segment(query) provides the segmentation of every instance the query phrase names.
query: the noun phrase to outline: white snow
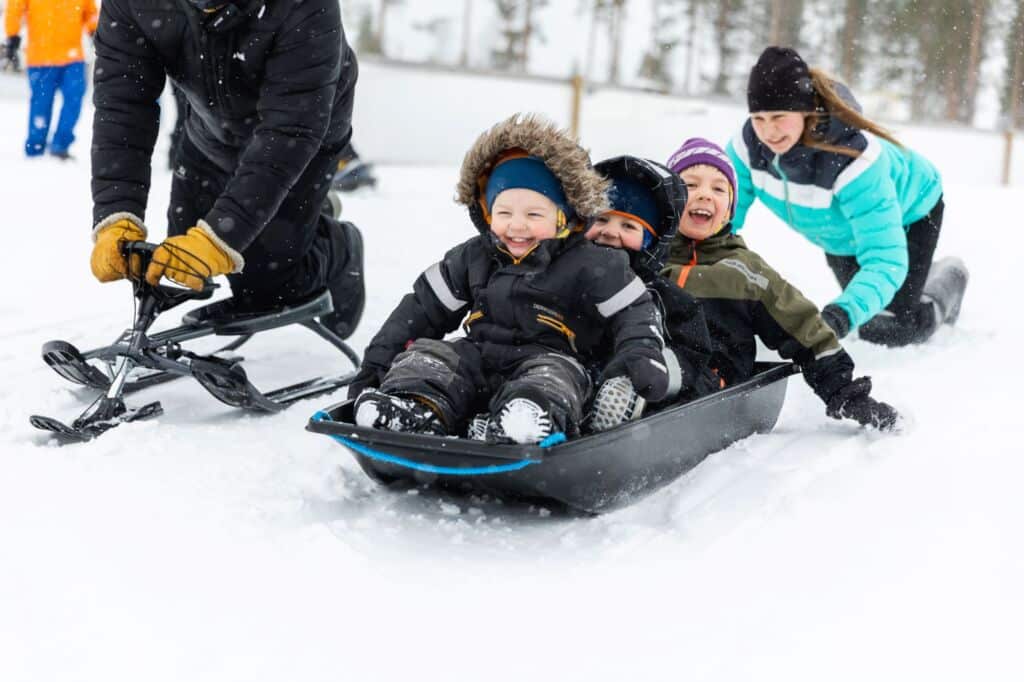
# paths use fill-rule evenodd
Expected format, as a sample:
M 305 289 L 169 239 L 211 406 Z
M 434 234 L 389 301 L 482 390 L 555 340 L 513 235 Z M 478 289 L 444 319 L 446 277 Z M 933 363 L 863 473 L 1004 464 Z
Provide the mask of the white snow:
M 1022 187 L 998 188 L 998 159 L 976 134 L 937 129 L 897 131 L 941 166 L 948 207 L 938 255 L 959 254 L 972 269 L 961 321 L 923 346 L 889 351 L 854 339 L 847 344 L 861 372 L 872 375 L 878 395 L 911 418 L 903 436 L 885 436 L 832 420 L 799 378 L 794 378 L 777 428 L 713 455 L 687 476 L 631 508 L 597 518 L 569 518 L 544 508 L 418 491 L 388 491 L 370 482 L 338 443 L 302 430 L 308 418 L 332 398 L 305 401 L 280 414 L 260 418 L 227 408 L 184 379 L 131 396 L 132 405 L 160 399 L 167 413 L 156 420 L 123 426 L 86 445 L 57 448 L 27 423 L 33 412 L 71 420 L 86 406 L 90 393 L 71 388 L 40 362 L 40 344 L 60 337 L 87 349 L 113 340 L 133 314 L 127 284 L 98 285 L 89 273 L 91 210 L 88 157 L 90 109 L 84 111 L 72 163 L 21 157 L 28 92 L 23 80 L 0 77 L 3 201 L 0 315 L 0 681 L 121 680 L 220 682 L 231 680 L 793 680 L 936 679 L 1020 680 L 1024 675 L 1018 644 L 1024 628 L 1024 525 L 1020 281 Z M 343 199 L 345 215 L 362 227 L 367 250 L 368 308 L 353 344 L 361 350 L 418 274 L 474 229 L 452 198 L 458 161 L 469 140 L 420 121 L 419 115 L 457 120 L 470 95 L 407 103 L 402 128 L 452 145 L 439 165 L 381 165 L 379 189 Z M 599 155 L 632 150 L 665 158 L 689 134 L 724 140 L 742 120 L 742 110 L 680 106 L 658 120 L 610 96 L 585 140 Z M 242 349 L 254 384 L 268 388 L 345 364 L 302 329 L 269 332 Z M 821 304 L 838 291 L 820 253 L 755 206 L 743 236 Z M 148 222 L 154 237 L 162 235 L 170 177 L 163 164 L 166 135 L 161 137 Z M 358 135 L 382 135 L 364 120 Z

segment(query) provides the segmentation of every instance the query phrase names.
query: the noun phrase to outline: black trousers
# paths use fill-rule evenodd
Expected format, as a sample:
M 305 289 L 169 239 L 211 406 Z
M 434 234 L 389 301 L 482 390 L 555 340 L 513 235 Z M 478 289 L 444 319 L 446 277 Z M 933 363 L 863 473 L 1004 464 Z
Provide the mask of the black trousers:
M 582 365 L 572 357 L 548 349 L 526 348 L 519 359 L 511 361 L 504 357 L 500 363 L 491 362 L 479 345 L 466 339 L 450 341 L 418 339 L 395 358 L 380 387 L 381 392 L 396 395 L 413 395 L 429 401 L 438 408 L 450 433 L 459 433 L 469 419 L 479 412 L 496 413 L 513 398 L 528 398 L 547 410 L 557 431 L 561 431 L 570 436 L 578 434 L 584 407 L 591 397 L 592 385 L 588 374 Z
M 343 145 L 335 148 L 324 147 L 312 160 L 257 239 L 241 252 L 246 263 L 243 273 L 227 275 L 234 297 L 243 306 L 270 308 L 304 299 L 322 290 L 344 266 L 347 250 L 343 231 L 333 224 L 335 220 L 322 212 Z M 179 142 L 168 213 L 168 236 L 183 234 L 208 213 L 232 176 L 209 161 L 191 142 L 186 133 Z
M 901 346 L 924 342 L 933 334 L 937 326 L 934 308 L 931 302 L 922 300 L 924 285 L 929 273 L 941 228 L 944 205 L 941 196 L 930 213 L 907 227 L 907 235 L 909 266 L 906 279 L 886 309 L 859 328 L 860 337 L 871 342 L 889 346 Z M 855 257 L 826 254 L 826 260 L 842 288 L 846 287 L 860 268 Z

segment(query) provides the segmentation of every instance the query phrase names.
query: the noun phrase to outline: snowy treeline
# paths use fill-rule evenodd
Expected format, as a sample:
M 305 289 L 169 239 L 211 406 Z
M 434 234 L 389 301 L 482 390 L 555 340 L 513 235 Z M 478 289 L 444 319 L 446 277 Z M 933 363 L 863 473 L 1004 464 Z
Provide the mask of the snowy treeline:
M 883 116 L 916 120 L 949 121 L 1003 128 L 1012 116 L 1019 127 L 1024 123 L 1024 2 L 1017 0 L 714 0 L 582 0 L 554 3 L 544 0 L 440 0 L 430 3 L 409 3 L 402 0 L 342 0 L 348 27 L 360 52 L 451 65 L 563 76 L 578 72 L 590 81 L 643 86 L 690 95 L 743 96 L 748 70 L 764 44 L 794 45 L 814 65 L 823 67 L 888 103 Z

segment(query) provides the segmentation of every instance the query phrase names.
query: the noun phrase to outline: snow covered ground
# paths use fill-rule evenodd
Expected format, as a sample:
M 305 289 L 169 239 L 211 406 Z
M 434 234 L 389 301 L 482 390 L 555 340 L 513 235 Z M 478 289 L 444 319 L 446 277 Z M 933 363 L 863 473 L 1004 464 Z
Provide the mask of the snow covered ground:
M 59 448 L 27 424 L 32 412 L 72 419 L 85 405 L 86 394 L 64 383 L 38 359 L 41 343 L 59 337 L 85 348 L 111 341 L 130 321 L 131 303 L 127 285 L 98 286 L 89 275 L 88 109 L 82 121 L 75 164 L 21 158 L 25 84 L 4 77 L 0 83 L 0 174 L 6 222 L 0 254 L 0 377 L 0 681 L 60 680 L 239 681 L 267 680 L 942 679 L 1020 680 L 1024 675 L 1018 644 L 1024 628 L 1024 517 L 1020 343 L 1024 330 L 1018 302 L 1021 190 L 994 187 L 990 162 L 978 160 L 975 135 L 908 130 L 929 140 L 921 150 L 961 161 L 947 166 L 946 225 L 938 251 L 963 256 L 973 271 L 961 321 L 922 347 L 887 351 L 853 339 L 848 345 L 861 371 L 874 377 L 877 395 L 905 411 L 912 423 L 902 436 L 880 436 L 831 419 L 799 378 L 794 378 L 777 428 L 713 455 L 687 476 L 631 508 L 597 518 L 569 518 L 535 507 L 379 488 L 361 473 L 343 447 L 302 430 L 309 416 L 331 399 L 310 400 L 272 417 L 257 417 L 230 410 L 184 380 L 137 395 L 131 401 L 161 400 L 167 413 L 155 421 L 123 426 L 86 445 Z M 473 229 L 452 198 L 455 166 L 381 166 L 379 190 L 345 198 L 345 214 L 363 228 L 368 251 L 369 307 L 353 345 L 362 348 L 418 272 Z M 814 299 L 826 303 L 837 289 L 821 255 L 757 207 L 743 236 Z M 271 332 L 244 348 L 255 384 L 270 387 L 342 362 L 300 329 Z M 157 168 L 148 223 L 162 235 L 169 175 Z M 681 111 L 666 126 L 662 157 L 678 142 L 679 130 L 715 136 Z M 629 148 L 629 134 L 587 141 L 598 150 Z M 717 113 L 731 129 L 743 111 Z M 645 126 L 645 146 L 657 133 Z

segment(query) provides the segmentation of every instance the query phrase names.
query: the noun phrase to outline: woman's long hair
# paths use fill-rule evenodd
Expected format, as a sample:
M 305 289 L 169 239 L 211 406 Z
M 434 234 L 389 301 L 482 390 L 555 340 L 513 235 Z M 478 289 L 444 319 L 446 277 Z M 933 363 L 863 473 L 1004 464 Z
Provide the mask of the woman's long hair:
M 824 112 L 818 111 L 809 113 L 805 120 L 805 125 L 800 143 L 808 147 L 841 154 L 855 158 L 860 156 L 861 152 L 847 147 L 830 144 L 825 141 L 819 128 L 826 127 L 829 116 L 835 116 L 850 126 L 873 133 L 899 147 L 903 146 L 891 133 L 863 115 L 848 104 L 836 91 L 833 84 L 834 80 L 822 70 L 817 68 L 809 68 L 814 89 L 824 104 Z

